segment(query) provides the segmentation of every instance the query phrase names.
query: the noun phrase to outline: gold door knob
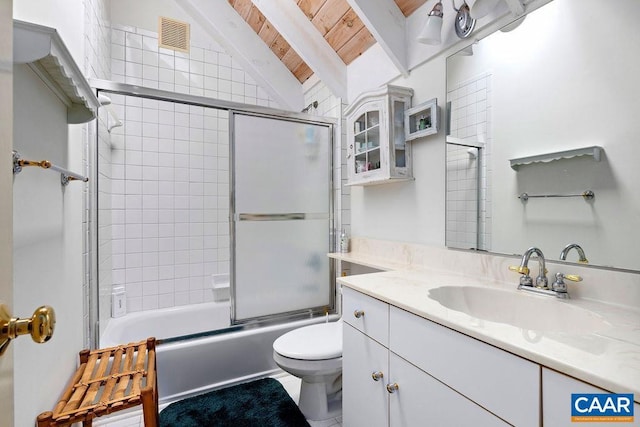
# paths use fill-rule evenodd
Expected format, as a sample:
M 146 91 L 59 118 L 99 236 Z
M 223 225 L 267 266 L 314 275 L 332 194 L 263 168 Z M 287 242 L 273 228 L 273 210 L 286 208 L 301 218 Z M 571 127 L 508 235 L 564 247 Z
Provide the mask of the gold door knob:
M 372 373 L 372 378 L 374 381 L 378 381 L 383 378 L 383 372 L 379 371 Z
M 399 385 L 396 383 L 390 383 L 386 385 L 387 392 L 391 394 L 396 392 L 399 388 Z
M 355 318 L 361 318 L 366 313 L 362 310 L 355 310 L 354 313 Z
M 11 340 L 16 338 L 21 335 L 30 334 L 34 342 L 39 343 L 47 342 L 52 337 L 55 327 L 56 318 L 54 309 L 49 306 L 41 306 L 35 310 L 31 318 L 21 319 L 12 317 L 8 308 L 5 304 L 0 304 L 0 356 L 4 353 Z

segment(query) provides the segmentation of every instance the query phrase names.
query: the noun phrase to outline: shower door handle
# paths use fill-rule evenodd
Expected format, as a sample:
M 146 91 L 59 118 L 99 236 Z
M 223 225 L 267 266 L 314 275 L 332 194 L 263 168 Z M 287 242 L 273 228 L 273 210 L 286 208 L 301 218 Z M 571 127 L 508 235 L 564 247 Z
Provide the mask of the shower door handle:
M 8 347 L 11 340 L 16 338 L 21 335 L 29 334 L 35 343 L 44 343 L 50 340 L 54 332 L 56 320 L 54 308 L 47 306 L 42 306 L 36 309 L 31 317 L 26 319 L 14 318 L 11 315 L 8 306 L 0 302 L 0 356 L 4 353 Z

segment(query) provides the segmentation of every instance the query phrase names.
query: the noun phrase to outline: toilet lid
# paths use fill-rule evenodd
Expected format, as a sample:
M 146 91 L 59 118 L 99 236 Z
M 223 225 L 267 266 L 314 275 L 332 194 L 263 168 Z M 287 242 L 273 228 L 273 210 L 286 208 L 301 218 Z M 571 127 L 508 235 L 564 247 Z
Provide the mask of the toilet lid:
M 283 356 L 295 359 L 310 360 L 317 360 L 337 358 L 342 356 L 342 326 L 341 321 L 308 326 L 293 330 L 283 335 L 276 339 L 273 345 L 273 349 L 279 354 Z

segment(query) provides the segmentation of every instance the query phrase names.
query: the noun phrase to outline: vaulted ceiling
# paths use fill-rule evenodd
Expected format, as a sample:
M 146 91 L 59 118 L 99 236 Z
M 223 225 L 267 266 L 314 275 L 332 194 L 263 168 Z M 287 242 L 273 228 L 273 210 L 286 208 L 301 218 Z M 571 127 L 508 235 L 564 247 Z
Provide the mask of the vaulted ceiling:
M 424 24 L 428 12 L 437 0 L 407 0 L 175 0 L 178 5 L 207 33 L 218 42 L 244 69 L 283 108 L 298 111 L 304 106 L 304 83 L 312 76 L 323 83 L 334 95 L 347 101 L 360 91 L 382 84 L 399 76 L 409 76 L 409 71 L 460 41 L 453 30 L 455 18 L 455 3 L 443 2 L 445 15 L 442 44 L 437 46 L 425 45 L 415 41 Z M 500 18 L 506 18 L 510 10 L 513 17 L 524 13 L 523 0 L 504 0 L 499 2 L 493 14 L 484 18 L 476 26 L 476 31 Z M 354 61 L 361 56 L 367 56 L 361 61 Z
M 343 62 L 348 65 L 376 42 L 374 37 L 365 25 L 362 20 L 346 0 L 290 0 L 295 2 L 300 9 Z M 305 82 L 314 72 L 251 0 L 229 0 L 229 2 L 241 17 L 255 32 L 300 82 Z M 394 0 L 396 5 L 405 17 L 410 15 L 427 0 Z

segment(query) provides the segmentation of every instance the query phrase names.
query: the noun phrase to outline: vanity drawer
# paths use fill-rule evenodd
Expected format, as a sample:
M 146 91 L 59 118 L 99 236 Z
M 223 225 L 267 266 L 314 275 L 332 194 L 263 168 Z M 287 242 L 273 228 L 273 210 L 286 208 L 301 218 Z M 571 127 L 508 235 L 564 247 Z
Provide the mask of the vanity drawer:
M 395 307 L 390 307 L 390 350 L 478 404 L 514 425 L 521 426 L 539 426 L 540 408 L 540 367 L 536 364 L 477 340 Z
M 342 288 L 343 302 L 343 320 L 370 337 L 387 347 L 389 343 L 389 305 L 386 303 L 357 291 L 343 286 Z

